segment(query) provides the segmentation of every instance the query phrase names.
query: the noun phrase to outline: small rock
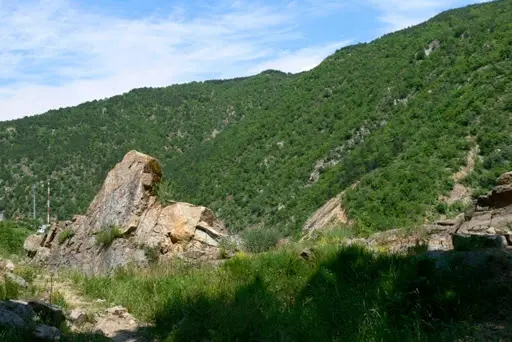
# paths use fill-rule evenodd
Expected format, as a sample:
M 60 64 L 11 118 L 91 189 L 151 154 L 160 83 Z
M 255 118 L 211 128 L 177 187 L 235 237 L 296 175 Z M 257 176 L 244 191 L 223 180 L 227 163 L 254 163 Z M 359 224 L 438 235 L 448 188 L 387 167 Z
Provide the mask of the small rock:
M 5 260 L 4 263 L 4 269 L 9 272 L 14 272 L 15 268 L 15 266 L 13 262 L 9 260 Z
M 66 320 L 63 310 L 57 306 L 40 301 L 31 301 L 27 303 L 35 312 L 39 316 L 43 322 L 49 325 L 56 327 L 60 327 L 62 323 Z
M 496 233 L 496 229 L 493 227 L 491 227 L 487 229 L 486 232 L 491 235 L 495 235 Z
M 314 260 L 314 256 L 315 258 L 313 251 L 312 251 L 309 249 L 303 249 L 299 255 L 299 256 L 305 260 L 308 261 Z
M 41 324 L 36 326 L 34 331 L 33 334 L 34 338 L 38 341 L 58 341 L 62 338 L 62 334 L 59 329 L 56 328 L 51 326 Z
M 29 285 L 26 280 L 19 276 L 9 272 L 8 271 L 5 275 L 6 278 L 15 283 L 19 286 L 23 288 L 28 288 Z
M 75 324 L 77 325 L 81 325 L 85 323 L 87 320 L 87 315 L 83 312 L 76 309 L 72 310 L 69 316 L 69 320 Z

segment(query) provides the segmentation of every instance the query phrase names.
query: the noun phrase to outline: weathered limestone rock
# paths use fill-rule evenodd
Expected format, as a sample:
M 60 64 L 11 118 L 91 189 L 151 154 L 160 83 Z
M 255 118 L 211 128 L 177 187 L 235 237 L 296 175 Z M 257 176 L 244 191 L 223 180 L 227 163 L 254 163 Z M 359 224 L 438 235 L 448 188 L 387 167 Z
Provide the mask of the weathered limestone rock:
M 106 273 L 118 267 L 130 264 L 147 265 L 155 256 L 148 256 L 148 251 L 158 251 L 163 258 L 156 259 L 166 259 L 177 256 L 202 260 L 210 260 L 218 257 L 218 242 L 226 233 L 226 229 L 210 209 L 186 203 L 175 202 L 163 207 L 153 194 L 153 190 L 162 177 L 160 166 L 155 158 L 132 150 L 108 174 L 101 189 L 89 206 L 86 215 L 74 217 L 72 221 L 60 222 L 53 225 L 42 239 L 32 236 L 26 242 L 27 251 L 35 254 L 34 262 L 57 267 L 66 266 L 79 268 L 90 274 Z M 72 235 L 60 245 L 58 236 L 65 231 L 73 231 Z M 116 231 L 105 242 L 106 230 Z
M 29 254 L 32 253 L 36 253 L 38 249 L 41 245 L 43 239 L 43 235 L 37 235 L 33 234 L 35 235 L 30 235 L 25 241 L 23 247 Z
M 348 222 L 348 218 L 342 206 L 342 200 L 343 192 L 337 196 L 333 198 L 326 203 L 320 208 L 308 219 L 303 228 L 303 231 L 308 234 L 318 230 L 324 229 L 337 224 L 344 224 Z

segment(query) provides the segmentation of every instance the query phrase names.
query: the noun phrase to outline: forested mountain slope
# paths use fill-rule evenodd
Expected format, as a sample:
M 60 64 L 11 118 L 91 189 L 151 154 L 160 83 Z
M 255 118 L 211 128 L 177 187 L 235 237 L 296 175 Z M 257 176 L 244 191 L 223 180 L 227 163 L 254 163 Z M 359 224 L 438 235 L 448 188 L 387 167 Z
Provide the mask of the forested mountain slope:
M 35 181 L 42 184 L 50 173 L 55 189 L 55 212 L 62 218 L 85 209 L 108 170 L 131 148 L 160 157 L 168 182 L 164 188 L 173 198 L 211 207 L 235 231 L 259 225 L 284 232 L 297 231 L 311 213 L 332 197 L 348 188 L 343 202 L 350 217 L 361 230 L 381 230 L 421 222 L 436 206 L 439 196 L 453 189 L 451 175 L 466 163 L 468 151 L 478 144 L 479 153 L 474 170 L 464 181 L 477 191 L 489 188 L 499 174 L 511 168 L 512 152 L 512 1 L 504 0 L 446 12 L 418 26 L 385 36 L 373 42 L 340 49 L 312 71 L 295 75 L 267 72 L 250 78 L 189 84 L 157 89 L 139 89 L 124 95 L 15 121 L 0 123 L 0 184 L 8 215 L 24 214 L 30 210 L 30 184 Z

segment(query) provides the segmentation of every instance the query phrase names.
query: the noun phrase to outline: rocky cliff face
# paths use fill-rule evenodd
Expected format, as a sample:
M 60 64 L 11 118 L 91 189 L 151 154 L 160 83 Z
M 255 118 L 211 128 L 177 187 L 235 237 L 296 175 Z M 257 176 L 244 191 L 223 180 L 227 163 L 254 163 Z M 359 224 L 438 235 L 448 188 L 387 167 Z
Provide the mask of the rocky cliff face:
M 55 223 L 44 236 L 30 236 L 24 246 L 35 262 L 57 267 L 64 266 L 78 267 L 88 273 L 106 273 L 118 267 L 129 264 L 144 265 L 155 259 L 182 258 L 200 260 L 211 260 L 218 257 L 218 244 L 221 238 L 225 236 L 227 230 L 210 209 L 186 203 L 175 202 L 163 207 L 153 194 L 153 190 L 162 177 L 160 165 L 155 158 L 132 150 L 109 173 L 101 189 L 90 205 L 86 214 L 82 216 L 75 216 L 72 221 Z
M 488 195 L 478 198 L 471 210 L 451 220 L 443 220 L 411 229 L 398 229 L 374 234 L 367 238 L 348 239 L 348 244 L 355 244 L 362 245 L 374 250 L 396 253 L 406 253 L 412 249 L 423 248 L 429 251 L 445 251 L 454 250 L 466 251 L 489 248 L 512 249 L 512 172 L 508 172 L 499 177 L 494 188 Z M 310 221 L 310 226 L 304 226 L 304 238 L 310 238 L 331 226 L 325 222 L 344 222 L 335 215 L 341 203 L 339 196 L 330 201 L 315 214 Z

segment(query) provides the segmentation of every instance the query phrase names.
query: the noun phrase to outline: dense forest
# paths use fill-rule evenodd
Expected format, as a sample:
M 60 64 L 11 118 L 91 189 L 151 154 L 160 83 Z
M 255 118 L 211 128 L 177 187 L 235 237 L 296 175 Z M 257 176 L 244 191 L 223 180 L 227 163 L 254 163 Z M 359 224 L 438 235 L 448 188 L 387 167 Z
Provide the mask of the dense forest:
M 375 231 L 417 224 L 436 211 L 440 195 L 449 193 L 454 184 L 450 176 L 466 163 L 468 151 L 478 145 L 479 153 L 474 170 L 464 181 L 477 194 L 490 188 L 499 174 L 512 168 L 512 24 L 512 1 L 503 0 L 445 12 L 420 25 L 384 36 L 368 44 L 359 44 L 341 49 L 310 71 L 293 75 L 270 70 L 249 78 L 189 83 L 156 89 L 150 88 L 138 89 L 122 95 L 0 124 L 0 199 L 10 217 L 30 215 L 31 211 L 31 184 L 37 183 L 38 212 L 44 212 L 46 180 L 51 179 L 53 212 L 60 220 L 85 211 L 109 170 L 132 148 L 153 155 L 161 161 L 166 179 L 160 189 L 161 197 L 210 206 L 233 232 L 253 228 L 277 231 L 283 235 L 298 232 L 307 218 L 328 200 L 346 189 L 344 202 L 349 216 L 360 231 Z

